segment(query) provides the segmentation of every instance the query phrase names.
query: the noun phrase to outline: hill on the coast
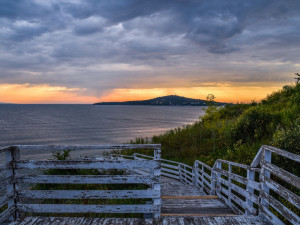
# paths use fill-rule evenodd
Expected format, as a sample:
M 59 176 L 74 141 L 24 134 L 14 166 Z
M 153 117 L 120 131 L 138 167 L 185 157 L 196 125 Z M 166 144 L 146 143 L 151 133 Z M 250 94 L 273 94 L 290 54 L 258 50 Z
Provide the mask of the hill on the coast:
M 300 83 L 296 85 L 286 85 L 280 90 L 269 95 L 260 102 L 253 102 L 250 104 L 228 104 L 223 107 L 208 107 L 205 115 L 192 125 L 174 129 L 160 135 L 155 136 L 149 139 L 138 138 L 130 143 L 142 144 L 145 143 L 162 144 L 162 157 L 168 159 L 176 161 L 180 161 L 191 165 L 197 159 L 212 166 L 216 159 L 220 158 L 249 165 L 258 151 L 261 145 L 269 145 L 289 151 L 296 154 L 300 154 Z M 291 166 L 291 171 L 298 169 L 299 176 L 300 174 L 299 168 Z M 281 164 L 290 164 L 282 160 Z
M 207 105 L 207 101 L 199 99 L 188 98 L 180 96 L 174 95 L 171 95 L 167 96 L 159 97 L 147 100 L 135 101 L 115 102 L 101 102 L 93 104 L 95 105 L 151 105 L 156 106 L 154 105 L 163 106 L 205 106 Z M 217 105 L 224 105 L 228 103 L 216 102 L 214 103 Z

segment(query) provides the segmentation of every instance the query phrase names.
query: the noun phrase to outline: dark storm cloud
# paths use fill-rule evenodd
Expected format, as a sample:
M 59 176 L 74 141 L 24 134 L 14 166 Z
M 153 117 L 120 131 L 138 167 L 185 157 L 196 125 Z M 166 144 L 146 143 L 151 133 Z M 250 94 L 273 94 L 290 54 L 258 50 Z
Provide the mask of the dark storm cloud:
M 300 47 L 300 0 L 253 0 L 249 1 L 233 0 L 135 0 L 122 1 L 118 0 L 78 0 L 74 1 L 62 0 L 20 0 L 16 1 L 0 0 L 0 82 L 19 82 L 60 84 L 94 89 L 97 86 L 106 89 L 132 83 L 133 87 L 138 85 L 134 82 L 158 84 L 162 86 L 170 85 L 168 81 L 174 77 L 174 81 L 184 76 L 188 84 L 192 85 L 190 81 L 197 81 L 195 85 L 213 78 L 231 82 L 243 80 L 247 82 L 273 79 L 281 81 L 278 76 L 270 77 L 271 71 L 275 69 L 286 73 L 298 68 L 300 57 L 299 53 Z M 242 74 L 237 76 L 229 74 Z

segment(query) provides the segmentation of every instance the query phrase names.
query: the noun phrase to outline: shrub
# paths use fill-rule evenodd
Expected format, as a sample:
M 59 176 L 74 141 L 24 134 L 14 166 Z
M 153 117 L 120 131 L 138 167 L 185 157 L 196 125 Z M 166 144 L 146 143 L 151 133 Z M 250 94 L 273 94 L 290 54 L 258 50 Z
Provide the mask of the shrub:
M 275 123 L 279 121 L 278 115 L 270 113 L 265 107 L 261 107 L 255 106 L 257 107 L 252 107 L 245 111 L 238 119 L 234 124 L 231 130 L 230 135 L 234 143 L 240 140 L 244 143 L 251 143 L 260 140 L 269 135 L 273 129 Z

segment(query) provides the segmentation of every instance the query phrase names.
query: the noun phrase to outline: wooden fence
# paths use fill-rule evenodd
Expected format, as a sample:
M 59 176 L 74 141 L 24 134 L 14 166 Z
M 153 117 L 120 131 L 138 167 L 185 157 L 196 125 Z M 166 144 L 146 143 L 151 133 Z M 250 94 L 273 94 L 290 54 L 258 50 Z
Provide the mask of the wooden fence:
M 0 166 L 0 173 L 5 172 L 6 176 L 1 182 L 2 193 L 5 188 L 6 192 L 0 199 L 0 209 L 3 208 L 0 217 L 0 224 L 8 218 L 15 219 L 22 213 L 135 213 L 152 214 L 155 218 L 160 216 L 161 208 L 161 198 L 160 177 L 161 173 L 160 158 L 160 145 L 116 145 L 112 146 L 17 146 L 1 149 L 0 153 L 6 153 L 6 163 Z M 70 149 L 74 150 L 83 149 L 153 149 L 155 157 L 151 160 L 140 161 L 136 160 L 127 161 L 121 160 L 78 160 L 74 161 L 66 160 L 47 160 L 43 161 L 29 160 L 20 160 L 20 150 L 29 149 L 57 150 Z M 24 183 L 35 184 L 136 184 L 144 184 L 147 189 L 139 190 L 99 190 L 23 190 L 19 187 Z M 72 169 L 115 170 L 130 171 L 141 168 L 146 169 L 150 172 L 146 175 L 24 175 L 19 172 L 24 169 L 35 170 L 67 170 Z M 46 204 L 38 204 L 30 203 L 39 200 L 43 201 L 46 199 L 81 199 L 85 200 L 96 199 L 153 199 L 143 204 L 115 204 L 111 205 L 101 204 Z
M 216 195 L 221 199 L 238 214 L 243 215 L 255 215 L 261 217 L 262 220 L 276 224 L 282 224 L 289 222 L 293 224 L 300 224 L 300 196 L 299 198 L 300 181 L 299 177 L 271 163 L 272 154 L 277 155 L 296 163 L 296 167 L 299 169 L 300 156 L 269 146 L 262 146 L 250 166 L 224 160 L 217 159 L 213 167 L 211 167 L 197 160 L 194 163 L 193 167 L 177 162 L 164 159 L 161 159 L 161 172 L 163 176 L 179 180 L 184 183 L 196 186 L 207 194 L 212 195 Z M 153 157 L 136 153 L 131 156 L 132 159 L 153 159 Z M 118 157 L 129 157 L 120 155 Z
M 159 217 L 161 205 L 160 186 L 160 175 L 179 180 L 187 184 L 196 186 L 208 195 L 216 195 L 221 199 L 238 214 L 259 216 L 263 220 L 277 224 L 289 223 L 294 224 L 300 224 L 300 199 L 299 195 L 300 183 L 300 178 L 294 174 L 272 163 L 272 155 L 280 157 L 285 160 L 299 169 L 300 156 L 269 146 L 262 146 L 250 166 L 224 160 L 217 160 L 212 168 L 197 160 L 192 167 L 182 163 L 160 158 L 160 145 L 123 145 L 119 146 L 57 146 L 55 149 L 66 149 L 70 148 L 74 150 L 81 149 L 118 149 L 149 148 L 154 149 L 154 156 L 150 156 L 136 153 L 131 156 L 126 155 L 112 154 L 109 159 L 102 159 L 87 161 L 23 161 L 19 159 L 19 149 L 33 148 L 33 146 L 1 148 L 0 152 L 6 152 L 6 164 L 0 167 L 0 173 L 5 171 L 6 177 L 2 181 L 0 187 L 5 186 L 6 194 L 0 198 L 0 207 L 8 206 L 0 215 L 0 222 L 12 215 L 16 217 L 18 212 L 61 212 L 100 213 L 108 212 L 112 213 L 129 212 L 152 213 L 154 217 Z M 125 184 L 145 184 L 152 187 L 146 190 L 111 190 L 71 191 L 37 190 L 19 190 L 18 185 L 24 183 L 70 183 Z M 125 169 L 135 173 L 135 175 L 116 176 L 57 176 L 43 175 L 19 176 L 17 171 L 23 168 L 36 169 L 71 169 L 76 168 L 89 169 L 98 168 L 107 169 Z M 152 202 L 148 204 L 134 205 L 80 205 L 68 204 L 62 205 L 50 204 L 21 204 L 20 199 L 60 198 L 77 199 L 93 199 L 99 197 L 105 199 L 151 198 Z M 47 150 L 53 150 L 54 146 L 37 146 Z

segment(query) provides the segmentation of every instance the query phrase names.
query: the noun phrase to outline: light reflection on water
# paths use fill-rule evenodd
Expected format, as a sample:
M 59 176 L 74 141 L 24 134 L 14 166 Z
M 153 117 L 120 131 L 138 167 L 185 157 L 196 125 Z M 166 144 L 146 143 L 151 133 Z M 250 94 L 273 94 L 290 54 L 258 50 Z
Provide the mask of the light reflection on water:
M 83 105 L 0 105 L 0 146 L 23 144 L 119 144 L 128 142 L 138 137 L 150 137 L 176 127 L 180 127 L 186 124 L 190 124 L 198 120 L 199 116 L 204 114 L 204 107 L 156 106 L 105 106 Z M 34 152 L 27 151 L 22 158 L 32 156 L 41 157 L 46 159 L 50 157 L 50 153 Z

